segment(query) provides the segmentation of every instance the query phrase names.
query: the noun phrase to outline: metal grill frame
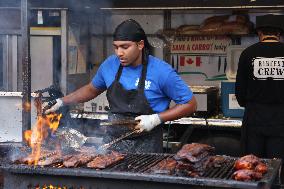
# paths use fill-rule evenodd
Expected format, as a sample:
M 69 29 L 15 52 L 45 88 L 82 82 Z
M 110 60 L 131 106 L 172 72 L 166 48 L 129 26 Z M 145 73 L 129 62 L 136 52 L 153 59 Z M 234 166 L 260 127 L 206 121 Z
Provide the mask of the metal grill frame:
M 4 173 L 4 188 L 11 188 L 11 184 L 14 189 L 30 188 L 31 184 L 37 185 L 50 184 L 63 186 L 64 184 L 71 188 L 78 188 L 82 187 L 87 188 L 113 188 L 117 189 L 122 188 L 135 188 L 139 189 L 150 188 L 187 188 L 191 185 L 191 188 L 248 188 L 252 189 L 257 188 L 271 188 L 271 187 L 277 176 L 281 165 L 281 160 L 277 159 L 262 159 L 267 163 L 269 168 L 268 171 L 260 181 L 254 181 L 248 182 L 236 181 L 229 178 L 224 179 L 220 178 L 200 177 L 198 178 L 162 175 L 147 173 L 147 169 L 145 170 L 131 172 L 121 171 L 117 171 L 118 167 L 125 163 L 131 168 L 130 162 L 124 161 L 104 170 L 96 170 L 88 168 L 63 168 L 41 167 L 36 167 L 25 165 L 18 165 L 8 164 L 0 166 Z M 170 156 L 165 154 L 140 154 L 140 156 L 150 157 L 151 156 L 156 157 L 160 160 L 154 163 L 148 162 L 145 162 L 147 168 Z M 138 159 L 139 154 L 136 154 Z M 228 158 L 235 159 L 235 158 L 228 157 Z M 141 157 L 140 161 L 144 159 Z

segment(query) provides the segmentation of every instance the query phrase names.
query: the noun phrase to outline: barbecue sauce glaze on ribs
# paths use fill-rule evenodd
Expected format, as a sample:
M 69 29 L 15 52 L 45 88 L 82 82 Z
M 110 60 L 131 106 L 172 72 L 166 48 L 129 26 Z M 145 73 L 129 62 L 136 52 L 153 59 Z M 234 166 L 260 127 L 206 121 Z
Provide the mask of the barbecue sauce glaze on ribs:
M 201 176 L 205 173 L 207 168 L 214 167 L 218 167 L 225 162 L 225 158 L 220 156 L 212 156 L 214 153 L 214 148 L 206 144 L 191 143 L 193 144 L 187 144 L 182 147 L 173 158 L 168 158 L 161 161 L 150 169 L 151 172 L 155 174 L 162 174 L 182 176 L 197 177 Z
M 172 158 L 168 158 L 166 159 L 165 159 L 161 161 L 157 164 L 155 166 L 151 167 L 151 172 L 155 174 L 161 174 L 172 175 L 176 172 L 175 171 L 177 165 L 177 161 Z
M 215 152 L 215 148 L 208 145 L 207 144 L 191 143 L 192 144 L 187 144 L 183 146 L 181 150 L 180 149 L 176 155 L 175 154 L 175 159 L 178 160 L 187 160 L 191 162 L 197 162 L 204 158 L 205 157 Z
M 124 159 L 125 155 L 117 152 L 112 151 L 110 154 L 100 155 L 99 155 L 92 160 L 92 161 L 87 164 L 87 167 L 97 169 L 103 169 L 111 165 L 115 164 L 120 161 Z

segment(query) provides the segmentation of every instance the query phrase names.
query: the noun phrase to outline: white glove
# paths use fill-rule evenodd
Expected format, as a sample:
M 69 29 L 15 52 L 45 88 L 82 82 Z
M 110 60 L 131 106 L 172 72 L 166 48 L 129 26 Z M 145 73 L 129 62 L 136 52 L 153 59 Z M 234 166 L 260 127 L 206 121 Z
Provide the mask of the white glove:
M 151 131 L 153 128 L 162 123 L 162 121 L 159 116 L 158 114 L 154 114 L 150 115 L 142 115 L 135 118 L 135 120 L 141 121 L 137 124 L 136 129 L 139 129 L 140 131 L 141 132 L 145 130 L 147 131 Z
M 51 105 L 49 104 L 53 102 L 44 102 L 42 105 L 42 109 L 46 111 L 43 112 L 46 114 L 57 111 L 59 108 L 63 106 L 63 101 L 59 98 L 55 100 L 57 102 L 53 105 Z

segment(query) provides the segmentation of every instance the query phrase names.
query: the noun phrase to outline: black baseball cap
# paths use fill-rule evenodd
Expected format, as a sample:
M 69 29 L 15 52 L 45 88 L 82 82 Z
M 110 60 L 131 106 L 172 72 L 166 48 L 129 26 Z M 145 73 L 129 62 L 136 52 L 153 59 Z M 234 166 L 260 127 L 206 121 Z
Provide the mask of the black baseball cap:
M 280 15 L 266 14 L 268 15 L 257 16 L 256 19 L 256 30 L 261 30 L 261 28 L 272 28 L 279 29 L 282 33 L 284 30 L 284 15 Z

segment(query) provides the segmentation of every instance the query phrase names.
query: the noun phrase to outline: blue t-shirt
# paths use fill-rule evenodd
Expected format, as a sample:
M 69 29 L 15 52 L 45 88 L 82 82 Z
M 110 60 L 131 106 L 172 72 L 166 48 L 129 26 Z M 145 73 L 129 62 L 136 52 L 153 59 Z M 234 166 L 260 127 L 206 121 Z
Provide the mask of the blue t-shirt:
M 161 112 L 165 111 L 168 107 L 171 100 L 172 100 L 177 104 L 184 104 L 192 99 L 193 94 L 187 85 L 170 65 L 163 61 L 157 58 L 150 55 L 149 58 L 146 78 L 145 85 L 145 95 L 150 105 L 154 112 Z M 92 83 L 95 88 L 104 90 L 108 88 L 112 84 L 115 79 L 115 76 L 119 68 L 120 64 L 119 58 L 115 55 L 112 55 L 105 60 L 100 66 L 96 74 L 92 80 Z M 139 79 L 141 75 L 142 69 L 142 64 L 135 67 L 131 66 L 123 67 L 122 73 L 119 81 L 126 90 L 137 89 Z

